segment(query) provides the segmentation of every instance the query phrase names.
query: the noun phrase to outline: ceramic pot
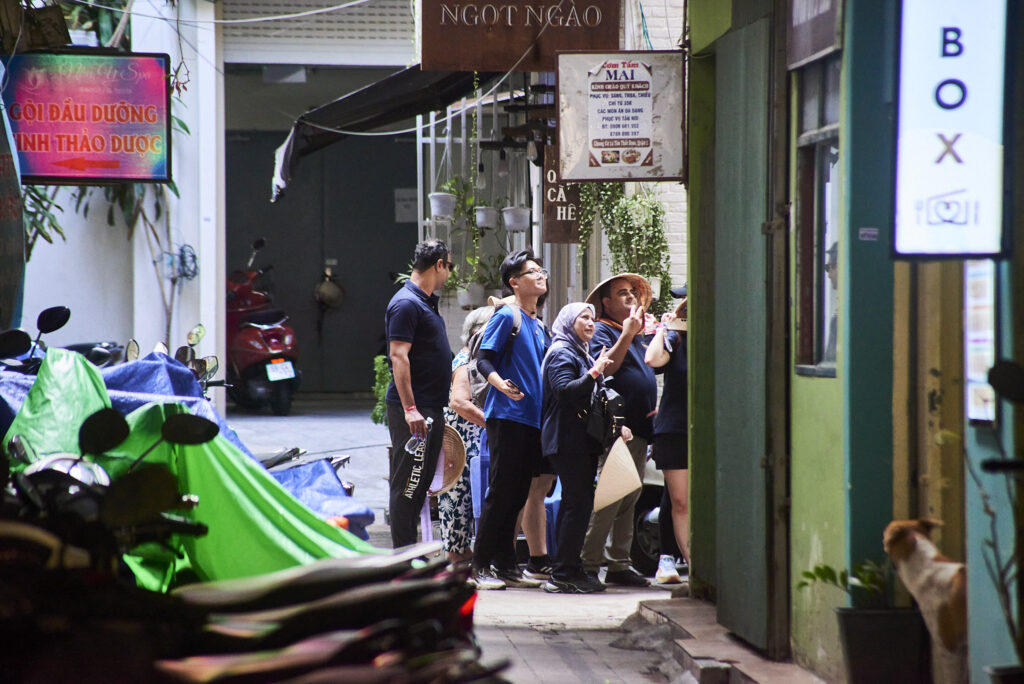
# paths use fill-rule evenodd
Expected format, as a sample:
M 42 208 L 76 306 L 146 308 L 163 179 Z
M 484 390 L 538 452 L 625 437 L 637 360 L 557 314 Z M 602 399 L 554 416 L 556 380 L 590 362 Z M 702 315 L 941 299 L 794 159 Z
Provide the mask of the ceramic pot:
M 846 669 L 846 681 L 850 684 L 927 684 L 931 681 L 929 648 L 930 644 L 926 628 L 918 610 L 914 608 L 859 609 L 854 608 L 835 608 Z
M 466 289 L 461 289 L 457 291 L 457 302 L 460 308 L 464 310 L 468 310 L 472 308 L 471 293 Z
M 476 308 L 484 305 L 485 299 L 485 290 L 483 285 L 479 283 L 473 283 L 468 286 L 470 302 L 471 307 Z
M 502 209 L 502 216 L 506 230 L 510 232 L 521 232 L 526 231 L 530 224 L 530 210 L 525 208 L 511 207 L 506 207 Z
M 483 228 L 495 228 L 498 224 L 498 211 L 496 208 L 487 206 L 477 206 L 475 209 L 476 226 Z
M 436 218 L 451 219 L 454 214 L 456 199 L 456 195 L 444 192 L 435 192 L 428 195 L 431 209 L 431 215 Z

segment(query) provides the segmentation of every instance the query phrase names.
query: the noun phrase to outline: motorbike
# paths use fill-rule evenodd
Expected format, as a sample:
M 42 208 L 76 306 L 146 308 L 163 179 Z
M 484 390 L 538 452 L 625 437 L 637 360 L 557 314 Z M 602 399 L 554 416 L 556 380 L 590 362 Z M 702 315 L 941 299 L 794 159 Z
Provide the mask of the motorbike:
M 227 284 L 227 379 L 229 395 L 236 404 L 243 408 L 258 408 L 268 404 L 275 415 L 287 415 L 290 411 L 293 394 L 298 388 L 301 378 L 299 370 L 295 367 L 297 359 L 297 338 L 285 312 L 272 306 L 272 299 L 263 282 L 263 276 L 272 269 L 270 265 L 254 268 L 255 257 L 266 244 L 262 237 L 252 243 L 250 256 L 244 268 L 229 274 Z

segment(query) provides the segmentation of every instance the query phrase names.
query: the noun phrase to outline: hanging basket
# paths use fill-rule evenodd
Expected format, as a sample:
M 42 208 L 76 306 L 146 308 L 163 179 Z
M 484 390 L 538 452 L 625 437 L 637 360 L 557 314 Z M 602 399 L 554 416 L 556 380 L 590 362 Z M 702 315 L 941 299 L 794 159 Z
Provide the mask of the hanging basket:
M 456 195 L 452 193 L 442 192 L 435 192 L 428 195 L 432 217 L 444 219 L 450 219 L 453 217 L 456 203 Z
M 457 291 L 457 302 L 460 308 L 464 310 L 470 310 L 472 307 L 472 300 L 470 291 L 467 289 L 461 289 Z
M 471 283 L 468 287 L 469 300 L 472 307 L 476 308 L 484 305 L 485 301 L 485 293 L 484 286 L 479 283 Z
M 509 207 L 502 208 L 502 216 L 506 230 L 510 232 L 523 232 L 530 226 L 530 210 L 525 208 Z
M 497 208 L 486 206 L 476 206 L 475 211 L 476 225 L 481 228 L 493 228 L 497 227 L 499 214 Z

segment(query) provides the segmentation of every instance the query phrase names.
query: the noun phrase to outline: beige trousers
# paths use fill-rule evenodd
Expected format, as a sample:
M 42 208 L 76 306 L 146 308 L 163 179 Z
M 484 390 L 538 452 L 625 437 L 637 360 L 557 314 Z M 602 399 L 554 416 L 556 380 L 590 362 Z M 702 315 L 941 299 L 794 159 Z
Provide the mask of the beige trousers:
M 582 561 L 585 572 L 596 572 L 602 563 L 606 563 L 609 571 L 620 571 L 631 567 L 630 556 L 634 527 L 634 507 L 642 492 L 641 488 L 615 503 L 592 514 L 582 551 Z M 626 443 L 642 482 L 646 461 L 648 441 L 635 436 L 632 440 Z M 600 459 L 598 470 L 599 476 L 607 456 L 606 452 Z

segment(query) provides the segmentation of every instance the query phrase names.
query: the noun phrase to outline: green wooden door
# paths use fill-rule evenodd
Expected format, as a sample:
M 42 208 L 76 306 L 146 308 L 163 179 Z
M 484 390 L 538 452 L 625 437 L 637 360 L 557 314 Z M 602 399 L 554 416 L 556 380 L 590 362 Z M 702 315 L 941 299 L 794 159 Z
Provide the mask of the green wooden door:
M 769 640 L 768 517 L 769 504 L 766 465 L 766 399 L 768 268 L 767 242 L 761 228 L 767 214 L 769 38 L 768 20 L 764 19 L 719 38 L 716 48 L 715 224 L 715 380 L 717 600 L 718 622 L 756 647 L 767 649 Z

